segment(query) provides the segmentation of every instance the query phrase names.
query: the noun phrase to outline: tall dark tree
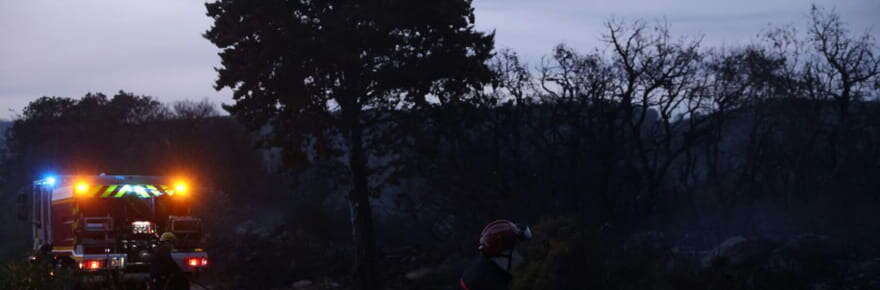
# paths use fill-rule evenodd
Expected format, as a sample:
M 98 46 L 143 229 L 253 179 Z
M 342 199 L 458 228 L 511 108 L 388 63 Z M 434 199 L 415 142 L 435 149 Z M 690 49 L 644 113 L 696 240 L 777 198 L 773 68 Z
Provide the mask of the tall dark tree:
M 283 147 L 286 164 L 290 167 L 303 166 L 313 145 L 331 143 L 336 131 L 344 136 L 351 182 L 350 202 L 355 252 L 356 287 L 362 289 L 377 288 L 376 261 L 377 257 L 370 201 L 370 167 L 367 158 L 372 140 L 367 130 L 389 115 L 379 111 L 439 105 L 465 100 L 471 89 L 480 88 L 492 78 L 486 63 L 494 46 L 494 35 L 475 31 L 472 0 L 430 1 L 389 0 L 283 0 L 249 1 L 220 0 L 206 5 L 208 14 L 215 24 L 203 35 L 219 48 L 222 61 L 215 87 L 233 89 L 236 103 L 227 109 L 252 129 L 271 128 L 266 144 Z

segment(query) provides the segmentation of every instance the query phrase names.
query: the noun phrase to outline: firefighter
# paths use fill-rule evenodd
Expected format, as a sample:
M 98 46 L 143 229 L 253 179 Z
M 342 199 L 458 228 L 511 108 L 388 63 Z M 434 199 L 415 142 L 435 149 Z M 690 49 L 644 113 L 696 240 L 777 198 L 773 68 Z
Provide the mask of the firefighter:
M 522 257 L 514 250 L 518 242 L 531 239 L 532 233 L 528 227 L 524 227 L 507 220 L 496 220 L 485 226 L 480 234 L 479 247 L 480 254 L 463 274 L 459 282 L 462 289 L 467 290 L 509 290 L 512 269 L 522 262 Z
M 53 248 L 52 244 L 44 244 L 39 247 L 38 251 L 32 257 L 32 261 L 42 264 L 50 265 L 54 265 L 54 258 L 52 255 L 52 250 Z
M 183 272 L 179 266 L 174 260 L 171 253 L 174 251 L 174 244 L 176 237 L 172 232 L 165 232 L 160 236 L 159 245 L 155 251 L 154 259 L 152 263 L 152 276 L 154 289 L 163 290 L 189 290 L 189 283 Z
M 31 262 L 48 275 L 50 275 L 53 273 L 53 269 L 57 267 L 57 261 L 52 254 L 52 250 L 53 248 L 52 244 L 43 244 L 30 258 Z

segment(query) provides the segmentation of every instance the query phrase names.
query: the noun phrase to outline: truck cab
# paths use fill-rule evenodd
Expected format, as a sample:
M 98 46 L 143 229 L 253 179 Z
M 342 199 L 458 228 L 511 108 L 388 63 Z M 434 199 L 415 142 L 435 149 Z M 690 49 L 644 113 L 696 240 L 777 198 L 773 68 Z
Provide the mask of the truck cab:
M 192 205 L 195 198 L 194 191 L 185 179 L 157 176 L 108 175 L 89 176 L 66 175 L 46 177 L 34 182 L 31 193 L 31 221 L 33 232 L 33 246 L 36 251 L 50 249 L 55 260 L 76 270 L 86 280 L 96 280 L 100 282 L 116 282 L 147 281 L 150 277 L 150 264 L 160 234 L 171 231 L 178 237 L 172 255 L 180 268 L 189 275 L 196 275 L 207 268 L 209 258 L 203 247 L 204 238 L 201 219 L 192 215 Z

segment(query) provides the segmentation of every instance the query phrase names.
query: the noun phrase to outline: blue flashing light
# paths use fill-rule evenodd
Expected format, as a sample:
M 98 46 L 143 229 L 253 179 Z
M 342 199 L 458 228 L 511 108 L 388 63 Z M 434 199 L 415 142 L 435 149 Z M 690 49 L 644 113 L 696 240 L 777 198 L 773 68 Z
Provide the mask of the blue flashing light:
M 57 179 L 53 176 L 49 176 L 44 178 L 43 183 L 44 185 L 53 186 L 57 183 Z

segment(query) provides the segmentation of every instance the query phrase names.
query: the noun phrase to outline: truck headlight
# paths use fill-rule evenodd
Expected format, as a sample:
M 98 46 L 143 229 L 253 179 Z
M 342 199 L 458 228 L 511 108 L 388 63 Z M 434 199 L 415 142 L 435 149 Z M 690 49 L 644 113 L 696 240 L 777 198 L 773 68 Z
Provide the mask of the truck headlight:
M 132 222 L 132 233 L 135 234 L 151 234 L 155 233 L 155 228 L 153 224 L 151 222 L 147 221 L 136 221 Z

